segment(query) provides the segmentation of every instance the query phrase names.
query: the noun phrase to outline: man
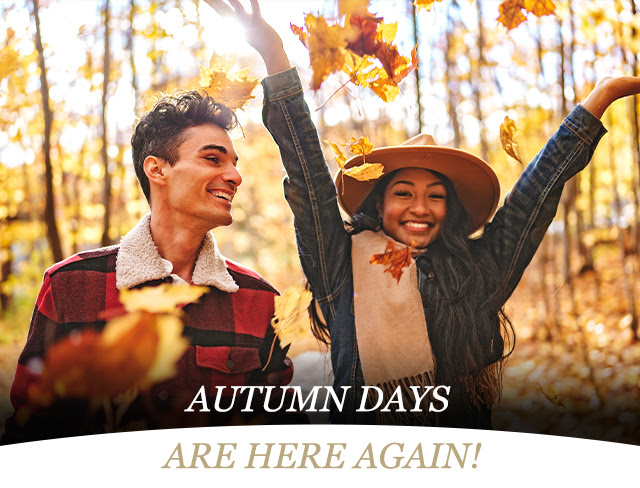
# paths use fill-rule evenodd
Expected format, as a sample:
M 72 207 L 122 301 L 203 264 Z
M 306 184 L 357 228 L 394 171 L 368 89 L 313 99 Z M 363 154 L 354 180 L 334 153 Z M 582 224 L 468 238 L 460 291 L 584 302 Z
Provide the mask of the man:
M 46 271 L 33 316 L 26 345 L 20 357 L 11 391 L 11 402 L 17 410 L 28 402 L 28 387 L 38 375 L 38 365 L 50 345 L 75 330 L 88 328 L 101 329 L 107 320 L 125 312 L 118 299 L 119 290 L 169 283 L 188 283 L 208 287 L 209 291 L 198 302 L 184 307 L 185 336 L 190 340 L 190 346 L 177 364 L 178 374 L 172 379 L 153 386 L 150 396 L 162 405 L 153 408 L 186 409 L 203 384 L 208 392 L 214 392 L 216 386 L 273 384 L 289 384 L 294 370 L 270 327 L 276 291 L 255 272 L 226 259 L 219 252 L 210 229 L 231 224 L 233 199 L 242 179 L 237 168 L 238 157 L 228 132 L 237 125 L 235 113 L 204 94 L 191 90 L 174 97 L 165 96 L 138 122 L 132 138 L 133 156 L 136 173 L 151 210 L 122 240 L 120 245 L 79 253 L 55 265 Z M 75 427 L 53 427 L 54 422 L 38 422 L 27 437 L 54 437 L 85 432 Z M 16 424 L 14 419 L 8 421 L 4 442 L 20 441 L 20 436 L 14 436 Z

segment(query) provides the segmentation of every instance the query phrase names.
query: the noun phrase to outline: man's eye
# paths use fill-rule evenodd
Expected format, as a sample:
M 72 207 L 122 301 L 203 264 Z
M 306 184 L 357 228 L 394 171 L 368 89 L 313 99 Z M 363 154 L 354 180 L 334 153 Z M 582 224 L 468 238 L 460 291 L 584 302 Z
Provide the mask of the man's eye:
M 214 156 L 204 158 L 215 163 L 218 163 L 219 161 L 218 157 Z

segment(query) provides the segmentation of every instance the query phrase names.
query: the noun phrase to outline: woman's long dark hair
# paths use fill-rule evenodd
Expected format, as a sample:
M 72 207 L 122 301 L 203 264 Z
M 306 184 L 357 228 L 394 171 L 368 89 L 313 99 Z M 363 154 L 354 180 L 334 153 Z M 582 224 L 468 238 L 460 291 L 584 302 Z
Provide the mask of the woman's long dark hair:
M 469 378 L 475 378 L 491 364 L 499 364 L 510 355 L 515 344 L 515 336 L 512 325 L 503 310 L 506 294 L 499 270 L 494 258 L 482 240 L 469 238 L 471 227 L 470 215 L 463 206 L 451 182 L 443 174 L 432 172 L 443 182 L 447 192 L 447 209 L 444 223 L 438 239 L 428 246 L 426 253 L 416 259 L 418 266 L 425 275 L 434 282 L 435 295 L 423 297 L 429 331 L 429 337 L 436 361 L 436 381 L 442 385 L 461 381 L 467 383 Z M 376 205 L 383 199 L 384 191 L 395 173 L 390 173 L 381 179 L 355 215 L 346 225 L 351 235 L 366 230 L 380 231 L 381 223 Z M 497 381 L 501 373 L 501 368 L 497 368 Z

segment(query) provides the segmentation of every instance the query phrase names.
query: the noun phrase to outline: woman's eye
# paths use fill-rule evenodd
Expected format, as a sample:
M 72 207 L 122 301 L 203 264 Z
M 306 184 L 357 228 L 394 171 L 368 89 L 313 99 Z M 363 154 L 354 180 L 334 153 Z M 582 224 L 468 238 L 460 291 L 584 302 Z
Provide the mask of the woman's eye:
M 446 199 L 446 195 L 441 193 L 438 193 L 434 194 L 430 194 L 429 196 L 430 198 L 439 199 Z
M 394 193 L 394 195 L 402 197 L 406 197 L 411 196 L 411 193 L 409 191 L 405 190 L 395 190 Z

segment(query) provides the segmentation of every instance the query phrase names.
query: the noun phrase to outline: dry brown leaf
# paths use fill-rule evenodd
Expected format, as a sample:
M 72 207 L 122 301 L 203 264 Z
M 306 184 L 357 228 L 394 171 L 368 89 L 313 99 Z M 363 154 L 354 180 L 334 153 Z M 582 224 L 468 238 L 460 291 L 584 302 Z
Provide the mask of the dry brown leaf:
M 553 385 L 550 385 L 547 392 L 545 392 L 541 385 L 538 382 L 537 385 L 540 390 L 548 401 L 554 405 L 560 407 L 565 408 L 564 403 L 559 398 L 556 389 Z
M 524 164 L 518 152 L 518 145 L 515 139 L 518 132 L 514 121 L 507 116 L 505 116 L 504 122 L 500 126 L 500 141 L 505 152 L 511 157 L 517 160 L 520 164 L 524 166 Z
M 259 82 L 258 78 L 252 77 L 248 75 L 248 68 L 241 70 L 233 71 L 234 60 L 213 53 L 209 68 L 201 67 L 201 78 L 200 83 L 201 87 L 206 88 L 209 95 L 232 110 L 236 110 L 242 108 L 250 99 L 254 98 L 251 94 Z
M 395 242 L 390 240 L 387 245 L 384 254 L 375 254 L 371 256 L 370 263 L 376 265 L 381 265 L 386 266 L 384 272 L 388 272 L 396 279 L 398 283 L 403 273 L 403 268 L 411 265 L 411 247 L 406 247 L 399 250 L 396 247 Z

